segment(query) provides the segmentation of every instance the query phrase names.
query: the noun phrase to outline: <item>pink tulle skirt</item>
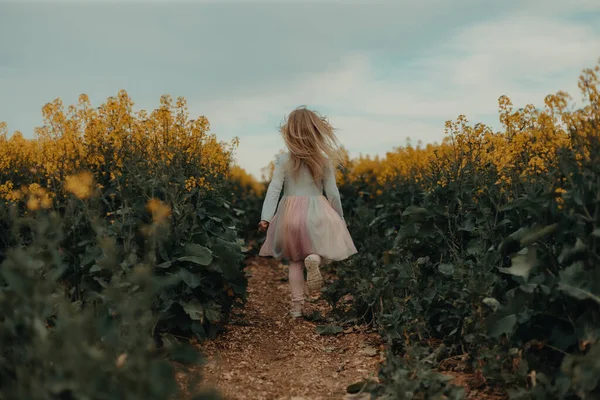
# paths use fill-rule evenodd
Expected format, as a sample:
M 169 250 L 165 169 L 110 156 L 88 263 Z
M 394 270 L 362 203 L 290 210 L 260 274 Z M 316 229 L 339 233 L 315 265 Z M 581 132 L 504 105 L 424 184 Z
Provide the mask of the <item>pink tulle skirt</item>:
M 302 260 L 311 254 L 319 254 L 323 259 L 337 261 L 345 259 L 357 252 L 345 223 L 333 208 L 324 196 L 284 196 L 279 203 L 277 211 L 269 226 L 266 239 L 260 251 L 260 256 L 272 256 L 278 259 L 284 259 L 294 261 Z

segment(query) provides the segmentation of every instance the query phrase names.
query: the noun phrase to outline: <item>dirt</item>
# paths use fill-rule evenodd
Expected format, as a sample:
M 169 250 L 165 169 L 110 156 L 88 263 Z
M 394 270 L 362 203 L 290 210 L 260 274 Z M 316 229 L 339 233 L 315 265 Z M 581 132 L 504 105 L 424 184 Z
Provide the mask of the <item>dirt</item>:
M 301 318 L 295 319 L 289 316 L 289 293 L 286 267 L 273 260 L 256 258 L 248 260 L 246 270 L 249 277 L 249 295 L 247 304 L 233 315 L 226 331 L 217 338 L 201 345 L 201 350 L 207 358 L 207 362 L 199 373 L 202 377 L 202 387 L 215 387 L 226 400 L 248 399 L 259 400 L 286 400 L 355 399 L 346 395 L 347 386 L 365 379 L 377 380 L 378 365 L 383 362 L 384 347 L 378 334 L 365 327 L 354 326 L 337 335 L 318 335 L 315 329 L 317 325 L 328 324 L 324 321 L 314 322 Z M 453 377 L 453 384 L 465 386 L 467 399 L 500 399 L 505 397 L 482 386 L 476 374 L 449 371 L 444 373 Z M 328 304 L 315 293 L 307 293 L 306 312 L 318 311 L 325 316 L 330 309 Z M 370 397 L 355 398 L 362 400 Z
M 293 400 L 343 399 L 348 385 L 369 377 L 373 378 L 377 375 L 378 365 L 382 360 L 382 347 L 378 334 L 355 331 L 337 335 L 321 336 L 315 332 L 316 323 L 301 318 L 295 319 L 289 316 L 289 292 L 285 267 L 274 260 L 254 259 L 249 261 L 247 269 L 249 276 L 249 296 L 247 304 L 233 319 L 227 331 L 215 340 L 206 342 L 201 349 L 209 359 L 203 371 L 203 386 L 208 384 L 217 387 L 226 399 Z M 310 296 L 305 306 L 307 312 L 318 311 L 325 315 L 329 308 L 325 301 L 320 299 L 317 293 Z

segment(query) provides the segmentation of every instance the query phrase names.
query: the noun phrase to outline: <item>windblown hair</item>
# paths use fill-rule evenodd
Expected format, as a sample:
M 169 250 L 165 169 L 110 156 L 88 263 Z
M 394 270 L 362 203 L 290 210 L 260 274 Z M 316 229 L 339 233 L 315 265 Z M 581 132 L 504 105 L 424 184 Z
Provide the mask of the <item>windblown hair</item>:
M 339 144 L 333 128 L 327 119 L 316 112 L 302 106 L 297 108 L 289 114 L 285 122 L 280 128 L 281 133 L 290 153 L 289 168 L 292 173 L 296 173 L 303 164 L 307 166 L 313 178 L 317 181 L 323 178 L 326 165 L 329 159 L 335 167 L 340 161 L 341 154 Z

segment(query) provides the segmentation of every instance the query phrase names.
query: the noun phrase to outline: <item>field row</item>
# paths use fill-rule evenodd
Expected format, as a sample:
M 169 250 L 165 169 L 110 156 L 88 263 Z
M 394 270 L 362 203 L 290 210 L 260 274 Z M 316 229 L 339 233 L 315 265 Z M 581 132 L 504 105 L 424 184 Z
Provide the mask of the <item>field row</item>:
M 500 98 L 500 133 L 481 125 L 471 126 L 464 116 L 447 124 L 447 139 L 439 145 L 399 146 L 383 158 L 346 158 L 337 175 L 348 222 L 359 253 L 349 261 L 331 266 L 338 279 L 323 292 L 339 324 L 373 323 L 386 341 L 386 364 L 381 367 L 379 383 L 367 387 L 374 395 L 389 399 L 464 398 L 463 389 L 451 385 L 440 370 L 469 370 L 488 391 L 509 392 L 514 399 L 587 398 L 598 394 L 600 317 L 600 97 L 597 69 L 584 71 L 579 84 L 587 103 L 574 109 L 565 93 L 547 96 L 544 110 L 530 106 L 515 111 L 507 98 Z M 209 132 L 207 119 L 190 120 L 184 100 L 164 96 L 157 110 L 134 112 L 132 101 L 124 91 L 96 109 L 83 95 L 78 105 L 65 108 L 58 99 L 43 108 L 44 124 L 30 141 L 0 125 L 0 323 L 0 399 L 169 399 L 180 391 L 173 370 L 199 361 L 183 339 L 203 340 L 213 338 L 226 326 L 232 308 L 245 304 L 247 282 L 242 268 L 249 242 L 261 239 L 254 236 L 265 186 L 231 163 L 237 142 L 221 143 Z M 215 398 L 206 393 L 195 398 Z

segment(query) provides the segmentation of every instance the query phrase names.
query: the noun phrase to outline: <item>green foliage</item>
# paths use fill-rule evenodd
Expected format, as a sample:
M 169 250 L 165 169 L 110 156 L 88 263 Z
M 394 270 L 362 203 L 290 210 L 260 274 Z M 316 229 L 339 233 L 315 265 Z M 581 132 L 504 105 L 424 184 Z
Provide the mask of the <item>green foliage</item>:
M 2 356 L 0 363 L 0 399 L 170 399 L 180 391 L 173 377 L 173 361 L 198 362 L 195 349 L 183 349 L 176 343 L 183 338 L 202 340 L 214 337 L 226 325 L 232 308 L 245 302 L 247 281 L 242 267 L 246 249 L 241 238 L 254 215 L 238 208 L 256 209 L 258 187 L 243 170 L 231 166 L 236 140 L 230 145 L 218 142 L 216 137 L 208 132 L 208 121 L 202 117 L 191 121 L 183 98 L 173 102 L 169 96 L 161 96 L 161 106 L 152 112 L 133 113 L 131 100 L 124 91 L 97 108 L 90 106 L 87 96 L 81 95 L 79 105 L 65 110 L 59 99 L 44 106 L 44 124 L 35 140 L 24 140 L 18 135 L 2 141 L 3 164 L 0 173 L 0 285 Z
M 141 261 L 130 264 L 132 254 L 120 252 L 117 238 L 100 234 L 87 245 L 98 247 L 99 253 L 95 264 L 102 273 L 93 277 L 98 284 L 87 288 L 81 300 L 71 301 L 72 292 L 63 280 L 71 269 L 59 247 L 62 239 L 61 218 L 55 214 L 41 213 L 20 224 L 30 227 L 32 238 L 28 244 L 9 250 L 0 266 L 0 342 L 2 346 L 0 357 L 0 399 L 29 399 L 33 400 L 60 399 L 170 399 L 182 393 L 173 373 L 182 366 L 199 362 L 199 353 L 192 347 L 170 339 L 160 351 L 153 342 L 152 333 L 161 317 L 152 311 L 152 306 L 159 294 L 178 286 L 180 279 L 176 276 L 159 276 L 153 272 L 152 266 Z M 196 399 L 216 398 L 208 393 L 196 395 Z
M 251 176 L 242 171 L 238 168 L 234 168 L 233 172 L 238 171 L 237 174 L 233 173 L 229 180 L 224 183 L 223 191 L 231 203 L 231 208 L 238 222 L 240 232 L 248 246 L 249 255 L 256 255 L 260 244 L 264 243 L 265 237 L 258 232 L 257 225 L 261 218 L 262 207 L 265 193 L 268 185 L 265 183 L 260 183 Z
M 546 172 L 533 175 L 516 175 L 511 185 L 498 185 L 500 174 L 493 165 L 478 165 L 475 150 L 463 149 L 460 158 L 441 156 L 433 161 L 423 180 L 418 182 L 400 177 L 379 186 L 380 196 L 355 196 L 365 187 L 374 187 L 372 176 L 362 182 L 352 182 L 341 188 L 352 234 L 360 253 L 336 268 L 338 280 L 324 292 L 336 313 L 376 324 L 388 342 L 388 363 L 382 371 L 386 378 L 380 391 L 410 392 L 423 398 L 452 397 L 442 384 L 425 387 L 407 381 L 407 376 L 421 375 L 424 381 L 432 379 L 430 369 L 419 370 L 421 361 L 428 355 L 417 353 L 409 369 L 402 357 L 410 349 L 433 339 L 442 343 L 450 355 L 465 355 L 470 363 L 462 367 L 483 373 L 488 385 L 505 387 L 513 398 L 526 399 L 558 398 L 567 399 L 600 397 L 598 353 L 600 339 L 600 145 L 597 119 L 590 116 L 571 132 L 571 144 L 559 151 L 555 166 Z M 339 300 L 352 298 L 349 311 Z
M 412 348 L 403 356 L 395 356 L 389 352 L 386 358 L 386 362 L 380 372 L 380 380 L 385 384 L 373 389 L 379 400 L 399 400 L 403 399 L 412 400 L 424 399 L 439 400 L 457 400 L 464 399 L 464 388 L 456 387 L 449 382 L 452 378 L 441 374 L 433 370 L 430 365 L 423 361 L 429 354 L 423 348 Z
M 99 235 L 115 240 L 115 253 L 124 257 L 122 268 L 127 269 L 140 262 L 153 265 L 158 275 L 167 277 L 176 276 L 180 278 L 180 283 L 158 294 L 154 309 L 162 316 L 154 333 L 168 332 L 186 336 L 193 335 L 201 339 L 212 337 L 224 327 L 232 306 L 245 300 L 247 282 L 242 270 L 244 257 L 238 235 L 237 223 L 230 206 L 218 192 L 205 193 L 197 189 L 185 193 L 156 177 L 148 177 L 141 172 L 122 181 L 106 182 L 106 188 L 95 192 L 93 198 L 81 200 L 73 197 L 64 201 L 58 211 L 62 216 L 60 223 L 60 239 L 56 244 L 67 267 L 62 279 L 69 289 L 72 301 L 86 302 L 87 293 L 95 292 L 106 278 L 107 272 L 98 261 L 102 251 L 95 238 Z M 28 245 L 34 238 L 32 212 L 12 206 L 2 221 L 7 228 L 9 245 Z M 148 202 L 163 200 L 156 203 L 166 214 L 162 221 L 153 224 Z M 144 224 L 150 224 L 142 230 Z
M 193 347 L 181 347 L 180 342 L 184 337 L 202 340 L 213 337 L 226 326 L 232 307 L 245 303 L 247 281 L 243 270 L 244 250 L 240 238 L 240 222 L 218 183 L 211 180 L 212 190 L 197 186 L 184 191 L 186 175 L 203 171 L 189 171 L 177 165 L 151 165 L 137 158 L 125 158 L 123 168 L 128 173 L 115 177 L 96 171 L 88 196 L 75 196 L 58 189 L 54 204 L 50 210 L 30 208 L 26 202 L 0 202 L 0 220 L 1 304 L 2 357 L 0 361 L 0 399 L 171 399 L 181 391 L 172 373 L 181 362 L 198 364 L 198 353 Z M 215 394 L 206 393 L 197 399 L 217 398 Z M 82 180 L 78 185 L 90 185 Z

